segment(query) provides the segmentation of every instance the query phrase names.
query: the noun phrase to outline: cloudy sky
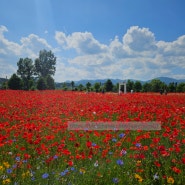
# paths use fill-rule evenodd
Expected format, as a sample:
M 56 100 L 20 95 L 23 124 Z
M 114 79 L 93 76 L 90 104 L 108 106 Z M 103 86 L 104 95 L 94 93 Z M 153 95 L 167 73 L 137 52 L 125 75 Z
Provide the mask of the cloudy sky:
M 62 82 L 68 80 L 93 79 L 103 79 L 110 78 L 148 80 L 153 78 L 162 76 L 180 79 L 185 78 L 185 1 L 183 0 L 0 0 L 0 77 L 9 77 L 17 71 L 17 63 L 20 58 L 30 57 L 33 61 L 39 56 L 39 51 L 43 49 L 50 50 L 57 56 L 56 72 L 54 77 L 57 82 Z

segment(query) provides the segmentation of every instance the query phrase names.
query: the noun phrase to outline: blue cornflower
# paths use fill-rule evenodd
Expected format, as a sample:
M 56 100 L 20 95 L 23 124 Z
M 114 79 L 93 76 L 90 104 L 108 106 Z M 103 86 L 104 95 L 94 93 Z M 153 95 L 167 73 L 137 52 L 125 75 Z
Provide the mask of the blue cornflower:
M 42 176 L 43 179 L 45 179 L 49 177 L 49 174 L 48 173 L 44 173 Z
M 115 138 L 113 138 L 112 141 L 115 142 L 118 140 Z
M 122 165 L 124 164 L 122 160 L 120 159 L 118 159 L 117 162 L 117 164 L 121 166 Z
M 7 172 L 8 174 L 12 173 L 13 170 L 11 169 L 7 169 Z
M 113 184 L 114 182 L 115 184 L 119 182 L 119 179 L 117 178 L 113 178 L 112 182 L 113 180 Z
M 53 159 L 57 159 L 58 157 L 59 156 L 55 155 L 54 154 Z
M 76 169 L 73 167 L 71 167 L 71 171 L 74 171 Z
M 61 172 L 60 174 L 61 176 L 65 176 L 67 174 L 65 172 Z
M 67 169 L 63 171 L 66 173 L 68 173 L 70 171 Z
M 17 168 L 17 164 L 15 164 L 11 167 L 14 169 Z
M 92 143 L 92 146 L 96 146 L 96 143 Z
M 20 162 L 20 157 L 19 156 L 14 159 L 18 162 Z
M 139 148 L 140 146 L 141 148 L 141 143 L 136 143 L 135 146 Z
M 118 137 L 122 138 L 126 135 L 123 133 L 122 133 L 118 135 L 120 136 Z

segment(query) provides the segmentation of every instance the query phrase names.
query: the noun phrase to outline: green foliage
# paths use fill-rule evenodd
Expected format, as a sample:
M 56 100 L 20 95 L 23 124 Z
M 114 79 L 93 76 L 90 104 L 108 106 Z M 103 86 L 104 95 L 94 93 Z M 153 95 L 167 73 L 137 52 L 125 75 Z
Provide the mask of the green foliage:
M 86 87 L 89 92 L 91 85 L 91 83 L 89 82 L 87 82 Z
M 46 90 L 47 88 L 47 83 L 45 79 L 46 78 L 40 77 L 37 83 L 37 89 L 40 90 Z
M 56 70 L 55 66 L 56 62 L 56 58 L 52 52 L 51 51 L 41 50 L 39 53 L 39 57 L 36 59 L 34 65 L 32 59 L 28 58 L 20 58 L 18 62 L 17 61 L 18 70 L 17 68 L 17 73 L 20 77 L 20 78 L 14 74 L 10 80 L 9 81 L 9 85 L 8 83 L 9 88 L 14 89 L 33 90 L 37 87 L 40 90 L 51 89 L 55 89 L 55 84 L 54 79 L 50 76 L 55 74 L 55 70 Z M 34 75 L 38 76 L 39 78 L 36 85 L 35 84 Z M 5 84 L 2 88 L 6 88 Z
M 169 92 L 176 92 L 177 84 L 178 83 L 171 82 L 173 83 L 169 83 L 168 88 Z
M 143 83 L 142 90 L 144 92 L 151 92 L 151 84 L 149 83 L 145 83 L 144 85 Z
M 56 89 L 55 88 L 55 86 L 54 79 L 49 75 L 47 75 L 46 80 L 45 80 L 47 85 L 47 89 L 52 90 Z
M 118 92 L 119 90 L 119 83 L 118 83 L 114 85 L 113 88 L 113 92 Z M 124 92 L 124 89 L 123 90 Z
M 75 84 L 73 80 L 71 83 L 72 91 L 73 89 Z
M 21 78 L 23 82 L 23 89 L 25 90 L 29 90 L 33 84 L 32 85 L 33 80 L 32 82 L 34 71 L 34 67 L 32 59 L 28 58 L 22 59 L 24 58 L 20 58 L 17 64 L 18 67 L 17 74 L 20 75 Z
M 105 89 L 108 93 L 109 92 L 113 90 L 113 84 L 111 80 L 109 79 L 108 79 L 105 84 Z
M 96 82 L 94 85 L 94 88 L 97 93 L 100 89 L 100 83 Z
M 62 85 L 62 89 L 65 90 L 67 90 L 67 84 L 64 82 Z
M 2 83 L 1 88 L 1 89 L 6 90 L 4 89 L 8 89 L 8 85 L 6 81 Z
M 84 87 L 82 84 L 79 84 L 78 89 L 80 91 L 82 91 Z
M 52 52 L 52 51 L 41 50 L 39 53 L 39 59 L 38 57 L 35 61 L 35 74 L 39 76 L 40 77 L 46 77 L 48 75 L 54 75 L 56 70 L 55 66 L 56 64 L 56 58 Z
M 38 81 L 37 82 L 37 89 L 40 90 L 47 90 L 45 89 L 54 90 L 55 89 L 55 85 L 54 80 L 50 75 L 48 75 L 44 78 L 45 77 L 40 77 Z
M 163 90 L 164 85 L 165 84 L 158 79 L 154 79 L 150 82 L 151 86 L 151 91 L 154 92 L 159 92 L 162 88 Z
M 21 90 L 23 86 L 23 84 L 21 78 L 20 78 L 15 74 L 14 73 L 8 81 L 8 87 L 13 90 Z
M 142 89 L 142 85 L 140 81 L 136 81 L 134 84 L 134 91 L 136 92 L 140 92 Z
M 130 80 L 128 80 L 126 85 L 127 87 L 127 92 L 129 92 L 134 89 L 134 82 Z M 121 87 L 122 93 L 124 91 L 124 87 L 122 85 L 122 89 Z
M 185 92 L 185 83 L 179 83 L 177 86 L 177 91 L 180 92 Z

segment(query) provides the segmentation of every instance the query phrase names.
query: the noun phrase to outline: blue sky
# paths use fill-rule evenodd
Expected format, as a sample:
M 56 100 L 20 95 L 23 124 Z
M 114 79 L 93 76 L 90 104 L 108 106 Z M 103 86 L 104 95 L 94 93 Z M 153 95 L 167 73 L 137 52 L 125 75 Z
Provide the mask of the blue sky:
M 38 57 L 39 51 L 43 49 L 52 50 L 57 58 L 56 72 L 54 77 L 57 82 L 62 82 L 66 80 L 95 79 L 103 79 L 110 78 L 146 80 L 161 76 L 165 76 L 180 79 L 185 78 L 185 13 L 184 9 L 185 5 L 185 0 L 25 0 L 0 0 L 0 77 L 9 77 L 17 71 L 17 63 L 20 58 L 31 57 L 33 61 Z

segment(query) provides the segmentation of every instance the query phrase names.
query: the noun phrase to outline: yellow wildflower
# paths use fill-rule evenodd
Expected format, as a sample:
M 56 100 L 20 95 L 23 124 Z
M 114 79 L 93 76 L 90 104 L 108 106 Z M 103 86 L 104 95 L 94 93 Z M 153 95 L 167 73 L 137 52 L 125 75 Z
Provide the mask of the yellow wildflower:
M 9 179 L 4 179 L 3 182 L 3 184 L 8 184 L 12 181 Z
M 171 177 L 167 177 L 167 183 L 172 184 L 174 184 L 174 179 Z
M 80 171 L 80 173 L 84 174 L 86 172 L 85 169 L 81 168 Z
M 4 169 L 4 167 L 2 166 L 0 166 L 0 171 L 3 171 Z
M 141 176 L 137 174 L 134 175 L 134 177 L 139 181 L 137 182 L 142 182 L 143 180 Z
M 140 160 L 138 160 L 136 164 L 136 166 L 141 166 L 141 164 L 142 164 Z
M 9 166 L 11 165 L 7 162 L 3 162 L 3 165 L 7 168 L 11 167 Z
M 28 176 L 31 176 L 30 172 L 28 171 L 24 173 L 22 173 L 22 177 L 24 178 Z

